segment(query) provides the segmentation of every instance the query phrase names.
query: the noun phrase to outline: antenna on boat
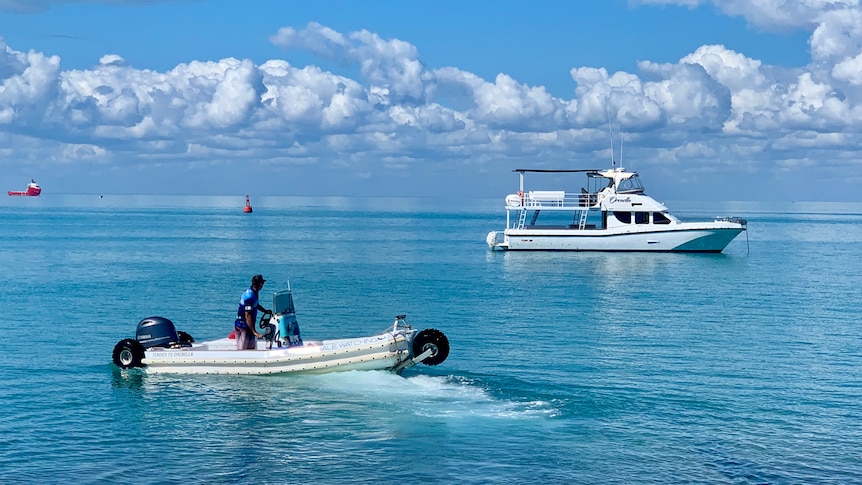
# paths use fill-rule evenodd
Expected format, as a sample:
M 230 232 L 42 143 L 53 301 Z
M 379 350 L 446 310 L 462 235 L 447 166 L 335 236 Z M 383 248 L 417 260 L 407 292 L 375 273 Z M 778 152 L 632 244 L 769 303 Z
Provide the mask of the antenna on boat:
M 611 121 L 609 107 L 606 106 L 606 108 L 608 119 L 608 125 L 610 141 L 611 153 L 612 165 L 612 169 L 615 169 L 616 164 L 614 158 L 613 138 L 612 131 Z

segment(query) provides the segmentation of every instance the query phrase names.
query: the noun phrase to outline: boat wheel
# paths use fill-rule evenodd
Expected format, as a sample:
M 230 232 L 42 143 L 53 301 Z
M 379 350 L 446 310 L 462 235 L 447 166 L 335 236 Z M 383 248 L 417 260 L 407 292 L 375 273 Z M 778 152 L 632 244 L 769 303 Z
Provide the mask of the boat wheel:
M 116 344 L 113 350 L 112 357 L 113 362 L 119 367 L 123 369 L 138 367 L 142 367 L 142 360 L 144 356 L 144 347 L 137 340 L 131 339 L 124 339 Z
M 432 354 L 421 362 L 427 365 L 434 366 L 443 362 L 448 356 L 450 348 L 448 339 L 442 332 L 436 329 L 426 329 L 419 332 L 413 340 L 413 352 L 416 357 L 428 349 L 432 349 Z

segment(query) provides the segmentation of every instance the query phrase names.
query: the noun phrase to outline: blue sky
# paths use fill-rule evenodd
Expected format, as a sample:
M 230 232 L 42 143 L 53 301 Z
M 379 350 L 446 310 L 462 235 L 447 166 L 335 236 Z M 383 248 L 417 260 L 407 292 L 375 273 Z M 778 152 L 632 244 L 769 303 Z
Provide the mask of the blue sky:
M 714 0 L 662 0 L 571 2 L 436 2 L 148 1 L 0 0 L 0 182 L 15 190 L 34 177 L 50 193 L 325 195 L 504 196 L 517 184 L 512 168 L 603 168 L 611 164 L 611 131 L 618 160 L 621 137 L 623 165 L 640 171 L 648 192 L 660 199 L 745 200 L 862 200 L 862 8 L 858 0 Z

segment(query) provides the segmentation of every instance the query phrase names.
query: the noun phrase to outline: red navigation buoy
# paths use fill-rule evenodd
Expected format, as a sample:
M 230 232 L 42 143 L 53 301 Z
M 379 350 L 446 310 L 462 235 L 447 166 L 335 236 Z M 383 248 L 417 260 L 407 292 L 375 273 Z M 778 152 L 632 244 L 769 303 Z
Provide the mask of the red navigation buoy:
M 251 213 L 254 211 L 253 210 L 250 204 L 249 197 L 250 196 L 246 195 L 246 199 L 245 206 L 243 210 L 246 213 Z

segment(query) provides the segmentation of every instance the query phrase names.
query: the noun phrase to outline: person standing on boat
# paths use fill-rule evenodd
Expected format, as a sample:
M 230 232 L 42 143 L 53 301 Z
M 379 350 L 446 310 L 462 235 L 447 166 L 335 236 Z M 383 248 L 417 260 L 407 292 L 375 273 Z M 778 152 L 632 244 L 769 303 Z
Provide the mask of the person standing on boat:
M 267 313 L 271 313 L 259 304 L 259 299 L 258 295 L 266 280 L 262 275 L 258 274 L 252 277 L 251 286 L 245 290 L 241 297 L 237 312 L 237 318 L 235 321 L 235 333 L 237 350 L 250 349 L 256 349 L 256 339 L 263 337 L 255 328 L 258 310 Z

